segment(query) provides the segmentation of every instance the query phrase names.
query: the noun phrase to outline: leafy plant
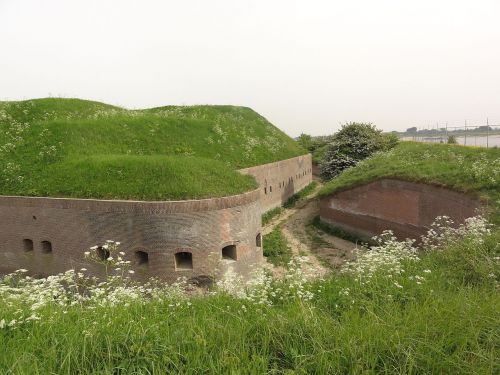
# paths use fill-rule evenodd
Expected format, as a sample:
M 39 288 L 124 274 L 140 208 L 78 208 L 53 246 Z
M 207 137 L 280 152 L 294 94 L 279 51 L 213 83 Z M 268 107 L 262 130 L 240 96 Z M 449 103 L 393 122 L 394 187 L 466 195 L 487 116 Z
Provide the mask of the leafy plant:
M 365 159 L 378 151 L 388 150 L 394 147 L 398 142 L 397 136 L 393 134 L 384 134 L 373 125 L 369 123 L 358 123 L 352 122 L 343 125 L 341 130 L 334 135 L 333 140 L 327 148 L 324 159 L 321 165 L 321 175 L 324 180 L 330 180 L 340 174 L 342 171 L 355 165 L 361 160 Z

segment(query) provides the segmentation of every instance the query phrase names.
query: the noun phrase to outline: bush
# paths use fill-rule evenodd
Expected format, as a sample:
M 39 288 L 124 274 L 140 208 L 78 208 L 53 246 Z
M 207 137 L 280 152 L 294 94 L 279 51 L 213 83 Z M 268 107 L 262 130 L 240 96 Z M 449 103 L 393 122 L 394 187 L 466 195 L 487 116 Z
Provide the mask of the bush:
M 321 168 L 320 173 L 323 180 L 329 180 L 335 177 L 339 174 L 344 170 L 351 167 L 355 166 L 357 164 L 357 160 L 348 155 L 344 153 L 338 148 L 331 147 L 326 153 Z
M 458 143 L 456 137 L 453 135 L 449 135 L 447 141 L 448 144 L 456 144 Z
M 383 151 L 391 149 L 398 143 L 398 137 L 394 134 L 384 134 L 373 125 L 368 123 L 349 123 L 342 126 L 342 129 L 334 135 L 333 140 L 328 147 L 324 160 L 321 166 L 321 175 L 324 180 L 329 180 L 335 177 L 344 170 L 355 165 L 360 161 L 370 156 L 377 151 Z

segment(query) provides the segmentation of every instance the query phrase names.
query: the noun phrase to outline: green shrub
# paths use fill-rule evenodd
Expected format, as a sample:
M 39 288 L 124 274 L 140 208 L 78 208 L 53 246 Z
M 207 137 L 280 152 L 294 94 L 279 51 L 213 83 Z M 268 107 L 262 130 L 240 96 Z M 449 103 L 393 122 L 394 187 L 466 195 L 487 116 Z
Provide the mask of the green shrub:
M 329 180 L 335 177 L 344 170 L 355 165 L 361 160 L 365 159 L 378 151 L 383 151 L 391 149 L 398 143 L 398 138 L 393 134 L 384 134 L 373 125 L 368 123 L 353 123 L 344 124 L 341 130 L 334 135 L 333 140 L 328 147 L 323 161 L 321 165 L 321 175 L 324 180 Z

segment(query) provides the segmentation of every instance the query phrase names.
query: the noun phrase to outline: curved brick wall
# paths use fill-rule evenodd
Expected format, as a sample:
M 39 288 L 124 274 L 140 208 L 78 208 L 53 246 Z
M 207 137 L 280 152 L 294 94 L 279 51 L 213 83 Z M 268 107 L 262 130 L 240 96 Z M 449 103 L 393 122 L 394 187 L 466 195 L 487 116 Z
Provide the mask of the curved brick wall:
M 421 235 L 425 233 L 436 217 L 445 215 L 450 217 L 457 223 L 461 223 L 466 218 L 476 215 L 481 208 L 480 202 L 464 194 L 447 189 L 426 184 L 409 182 L 391 179 L 383 179 L 371 183 L 335 193 L 320 200 L 320 216 L 322 221 L 341 228 L 362 238 L 369 238 L 387 229 L 393 230 L 396 236 L 401 239 L 408 238 L 418 239 Z
M 107 240 L 119 241 L 126 257 L 132 261 L 138 277 L 155 276 L 171 282 L 181 276 L 189 278 L 204 276 L 216 277 L 230 265 L 239 273 L 244 274 L 262 261 L 262 248 L 256 245 L 256 236 L 260 233 L 261 213 L 259 201 L 259 189 L 251 192 L 235 196 L 211 199 L 184 201 L 149 202 L 17 197 L 0 197 L 0 275 L 25 267 L 33 274 L 42 276 L 64 271 L 68 269 L 84 267 L 97 274 L 101 269 L 85 260 L 83 254 L 90 246 L 103 244 Z M 191 252 L 193 270 L 176 270 L 175 256 L 176 252 Z M 235 244 L 237 261 L 221 259 L 222 247 Z M 139 266 L 135 251 L 145 251 L 148 255 L 148 262 Z M 42 241 L 50 241 L 52 248 L 51 253 L 44 253 Z M 24 238 L 33 241 L 33 251 L 25 251 Z
M 83 254 L 91 246 L 104 244 L 106 240 L 119 241 L 127 259 L 132 260 L 137 278 L 154 276 L 171 282 L 181 277 L 205 279 L 209 277 L 216 278 L 230 267 L 243 276 L 263 261 L 262 246 L 257 238 L 261 229 L 261 213 L 279 205 L 311 182 L 311 159 L 309 155 L 245 169 L 240 172 L 255 176 L 261 187 L 254 191 L 230 197 L 196 200 L 155 202 L 52 198 L 16 197 L 0 196 L 0 275 L 22 268 L 28 269 L 32 275 L 46 276 L 73 268 L 78 269 L 83 267 L 95 274 L 102 273 L 102 268 L 85 260 Z M 176 266 L 175 253 L 190 252 L 192 259 L 192 269 L 181 269 Z M 148 254 L 147 263 L 141 264 L 136 254 L 137 250 Z M 236 260 L 222 259 L 222 249 L 227 246 L 235 246 L 227 249 L 227 254 L 235 256 Z M 50 242 L 51 252 L 44 252 L 44 241 Z M 25 251 L 32 246 L 23 240 L 32 240 L 33 250 Z
M 240 170 L 241 173 L 251 175 L 255 177 L 261 188 L 260 193 L 262 212 L 265 212 L 271 209 L 279 206 L 286 202 L 292 195 L 298 192 L 312 182 L 312 155 L 305 155 L 272 163 L 261 165 Z

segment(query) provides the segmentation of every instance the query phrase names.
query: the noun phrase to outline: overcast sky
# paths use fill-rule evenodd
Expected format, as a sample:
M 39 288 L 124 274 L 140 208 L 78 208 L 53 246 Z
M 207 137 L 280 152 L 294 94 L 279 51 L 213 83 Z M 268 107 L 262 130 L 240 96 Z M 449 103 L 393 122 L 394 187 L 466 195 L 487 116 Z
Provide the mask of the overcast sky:
M 156 0 L 0 0 L 0 100 L 15 100 L 50 96 L 76 97 L 97 100 L 130 108 L 141 108 L 173 104 L 229 104 L 250 106 L 292 136 L 305 132 L 317 135 L 332 133 L 345 121 L 368 121 L 386 130 L 399 130 L 414 126 L 443 124 L 486 123 L 486 117 L 500 125 L 500 0 L 332 0 L 328 1 L 310 0 Z

